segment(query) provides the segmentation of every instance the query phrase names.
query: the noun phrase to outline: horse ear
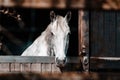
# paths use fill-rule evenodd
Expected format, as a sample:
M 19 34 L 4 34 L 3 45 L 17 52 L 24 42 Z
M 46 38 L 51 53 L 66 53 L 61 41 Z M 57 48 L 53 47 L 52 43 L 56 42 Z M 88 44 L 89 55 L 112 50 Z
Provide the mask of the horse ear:
M 65 17 L 68 22 L 70 21 L 72 13 L 71 12 L 70 10 L 69 13 L 68 11 Z
M 56 17 L 55 12 L 53 11 L 50 12 L 50 17 L 51 21 L 54 21 Z

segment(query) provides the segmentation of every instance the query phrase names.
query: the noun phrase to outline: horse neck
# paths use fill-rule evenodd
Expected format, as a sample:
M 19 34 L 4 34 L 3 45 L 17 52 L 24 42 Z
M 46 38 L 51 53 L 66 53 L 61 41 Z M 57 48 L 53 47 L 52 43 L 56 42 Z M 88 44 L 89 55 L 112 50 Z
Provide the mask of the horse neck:
M 54 56 L 53 53 L 53 47 L 51 42 L 52 38 L 51 31 L 50 30 L 50 26 L 48 26 L 44 33 L 45 33 L 44 41 L 45 39 L 47 46 L 47 54 L 50 56 Z
M 39 49 L 41 53 L 40 54 L 43 54 L 44 53 L 45 55 L 51 56 L 51 54 L 52 52 L 51 52 L 51 34 L 50 33 L 49 25 L 44 32 L 42 32 L 41 36 L 38 37 L 38 39 L 36 39 L 37 41 L 36 42 L 38 42 L 39 45 L 40 46 Z M 39 41 L 39 42 L 38 41 Z M 43 52 L 44 51 L 44 52 Z

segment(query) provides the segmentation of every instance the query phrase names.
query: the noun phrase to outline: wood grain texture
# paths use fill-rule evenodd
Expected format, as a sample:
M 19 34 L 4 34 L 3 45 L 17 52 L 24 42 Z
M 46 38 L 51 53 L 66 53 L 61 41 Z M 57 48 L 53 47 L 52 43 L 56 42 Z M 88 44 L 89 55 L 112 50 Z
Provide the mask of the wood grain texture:
M 12 62 L 16 63 L 14 62 L 19 63 L 55 63 L 55 58 L 53 57 L 44 57 L 30 56 L 0 56 L 0 62 L 3 63 L 14 63 Z M 79 63 L 80 62 L 79 59 L 80 61 L 79 57 L 67 57 L 67 59 L 68 61 L 66 62 L 71 63 Z
M 0 6 L 13 7 L 17 6 L 21 7 L 38 8 L 73 8 L 82 9 L 80 8 L 85 9 L 95 9 L 99 10 L 97 9 L 110 10 L 119 10 L 120 8 L 120 1 L 118 0 L 89 0 L 91 1 L 85 0 L 19 0 L 21 1 L 13 0 L 0 0 Z
M 13 71 L 17 72 L 20 71 L 20 64 L 18 63 L 13 64 L 15 65 L 15 70 Z
M 54 60 L 55 60 L 54 57 L 42 57 L 28 56 L 29 57 L 21 56 L 0 56 L 0 71 L 3 72 L 32 72 L 47 73 L 61 73 L 60 69 L 58 68 L 60 67 L 57 67 Z M 68 63 L 79 63 L 80 61 L 79 57 L 68 57 L 67 60 Z
M 41 67 L 41 63 L 32 63 L 31 66 L 31 72 L 40 72 L 40 74 L 42 70 Z
M 60 69 L 55 65 L 57 64 L 52 64 L 52 73 L 61 73 Z
M 0 63 L 0 72 L 9 72 L 9 67 L 10 69 L 9 63 Z
M 0 56 L 0 62 L 2 62 L 7 63 L 5 62 L 9 63 L 13 62 L 24 63 L 35 63 L 33 62 L 38 63 L 54 63 L 54 57 L 44 57 L 30 56 Z
M 9 63 L 9 71 L 11 72 L 15 71 L 15 63 Z
M 52 71 L 52 64 L 46 64 L 46 73 L 51 73 Z

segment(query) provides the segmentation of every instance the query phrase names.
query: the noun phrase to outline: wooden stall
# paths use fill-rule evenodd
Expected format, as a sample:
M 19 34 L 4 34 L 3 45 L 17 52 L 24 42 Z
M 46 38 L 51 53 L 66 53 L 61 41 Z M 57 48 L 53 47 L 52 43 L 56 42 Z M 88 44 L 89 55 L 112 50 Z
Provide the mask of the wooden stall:
M 120 31 L 120 27 L 119 29 L 120 23 L 119 24 L 120 18 L 120 11 L 103 11 L 106 10 L 119 10 L 119 1 L 107 0 L 101 0 L 97 1 L 91 0 L 93 1 L 79 0 L 57 0 L 55 3 L 55 0 L 24 0 L 16 2 L 16 0 L 0 0 L 0 5 L 6 7 L 13 7 L 32 8 L 37 8 L 46 9 L 50 8 L 55 9 L 53 8 L 62 9 L 72 9 L 77 8 L 78 24 L 78 34 L 77 32 L 78 38 L 78 45 L 75 46 L 79 46 L 78 48 L 78 52 L 79 56 L 76 57 L 78 58 L 74 58 L 72 59 L 68 57 L 68 63 L 73 63 L 78 65 L 76 67 L 85 71 L 105 71 L 103 70 L 110 71 L 119 71 L 120 69 L 120 58 L 119 51 L 120 53 L 119 47 L 120 49 L 119 42 L 120 36 L 119 38 Z M 27 71 L 31 72 L 34 71 L 42 73 L 47 72 L 51 73 L 54 72 L 60 73 L 61 71 L 61 69 L 57 67 L 56 67 L 54 59 L 54 57 L 30 57 L 12 56 L 1 56 L 0 59 L 0 71 L 3 72 L 14 72 L 18 71 L 23 72 Z M 69 70 L 69 71 L 73 71 L 72 70 L 71 64 L 70 66 L 66 66 L 71 68 Z M 96 3 L 100 3 L 100 5 L 95 5 Z M 100 11 L 99 9 L 105 9 Z M 97 9 L 95 12 L 94 9 Z M 90 7 L 90 8 L 87 7 L 91 6 Z M 85 9 L 87 8 L 88 10 Z M 112 5 L 111 3 L 112 1 Z
M 103 69 L 117 69 L 119 70 L 120 69 L 119 65 L 120 67 L 120 56 L 119 51 L 120 53 L 119 40 L 120 42 L 119 37 L 120 33 L 119 29 L 120 13 L 119 11 L 91 11 L 90 14 L 90 42 L 91 45 L 90 46 L 91 52 L 90 50 L 91 56 L 92 57 L 97 57 L 95 58 L 91 61 L 91 69 L 96 69 L 94 68 Z M 92 62 L 95 62 L 96 64 L 97 65 L 92 65 Z M 98 61 L 94 60 L 98 57 L 99 60 Z M 95 66 L 97 67 L 94 67 Z
M 23 56 L 0 56 L 0 73 L 15 72 L 30 72 L 45 73 L 60 73 L 62 72 L 60 68 L 56 66 L 54 57 L 41 57 L 33 56 L 35 57 L 31 56 L 32 57 L 28 56 L 29 57 Z M 71 57 L 71 59 L 69 56 L 68 61 L 69 65 L 71 63 L 78 64 L 80 63 L 80 59 L 75 57 Z M 73 67 L 68 66 L 70 67 L 65 66 L 70 69 L 75 68 Z
M 80 57 L 82 56 L 81 62 L 83 63 L 82 65 L 84 70 L 97 71 L 115 71 L 119 72 L 120 68 L 120 54 L 119 56 L 120 49 L 119 42 L 120 40 L 119 36 L 120 32 L 119 27 L 119 23 L 120 19 L 119 18 L 120 12 L 118 11 L 113 11 L 95 10 L 87 10 L 85 11 L 79 10 L 79 47 Z

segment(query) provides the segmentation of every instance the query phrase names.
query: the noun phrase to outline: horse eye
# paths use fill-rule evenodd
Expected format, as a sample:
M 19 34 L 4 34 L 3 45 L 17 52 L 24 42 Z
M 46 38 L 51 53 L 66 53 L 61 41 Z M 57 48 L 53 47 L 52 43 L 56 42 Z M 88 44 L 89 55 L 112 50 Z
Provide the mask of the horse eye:
M 69 31 L 68 35 L 72 34 L 70 33 Z
M 52 31 L 51 33 L 52 37 L 54 34 Z

